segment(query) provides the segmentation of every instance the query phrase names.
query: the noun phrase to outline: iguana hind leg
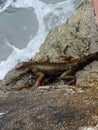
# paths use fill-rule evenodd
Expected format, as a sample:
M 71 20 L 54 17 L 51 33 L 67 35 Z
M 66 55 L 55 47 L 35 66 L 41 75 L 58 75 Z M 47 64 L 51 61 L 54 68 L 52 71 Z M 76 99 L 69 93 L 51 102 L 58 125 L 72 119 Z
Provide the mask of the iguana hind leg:
M 69 85 L 75 85 L 76 81 L 76 76 L 68 75 L 70 76 L 66 76 L 65 79 L 65 83 Z
M 71 85 L 75 84 L 76 82 L 76 76 L 72 74 L 71 76 L 71 72 L 73 71 L 67 70 L 69 71 L 65 71 L 65 72 L 61 74 L 60 79 L 64 80 L 66 84 Z

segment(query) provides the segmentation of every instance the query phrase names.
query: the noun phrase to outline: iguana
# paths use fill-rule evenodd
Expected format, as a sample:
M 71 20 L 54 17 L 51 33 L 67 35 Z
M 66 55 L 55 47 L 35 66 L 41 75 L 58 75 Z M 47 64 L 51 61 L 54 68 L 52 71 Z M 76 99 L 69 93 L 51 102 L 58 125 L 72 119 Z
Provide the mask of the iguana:
M 69 84 L 73 83 L 74 80 L 75 82 L 75 74 L 77 71 L 82 69 L 83 67 L 92 62 L 95 60 L 98 60 L 98 52 L 97 52 L 84 56 L 83 57 L 74 59 L 72 58 L 69 60 L 64 61 L 66 62 L 61 63 L 49 62 L 49 59 L 47 62 L 47 60 L 44 62 L 33 62 L 35 61 L 22 62 L 22 64 L 17 66 L 16 69 L 21 70 L 27 71 L 31 71 L 38 76 L 38 77 L 34 85 L 35 86 L 40 86 L 43 79 L 44 79 L 45 75 L 54 76 L 55 76 L 59 75 L 60 79 L 63 79 L 67 81 L 70 81 Z

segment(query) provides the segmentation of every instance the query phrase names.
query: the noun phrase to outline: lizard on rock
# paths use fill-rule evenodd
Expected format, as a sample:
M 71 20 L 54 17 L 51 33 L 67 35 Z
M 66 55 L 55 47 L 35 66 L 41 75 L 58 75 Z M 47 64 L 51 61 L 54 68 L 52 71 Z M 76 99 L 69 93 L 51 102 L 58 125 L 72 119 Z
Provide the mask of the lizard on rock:
M 46 59 L 45 62 L 36 62 L 34 61 L 22 62 L 22 64 L 18 66 L 16 66 L 16 69 L 21 70 L 30 71 L 37 75 L 38 77 L 34 85 L 35 86 L 40 86 L 43 79 L 44 79 L 45 75 L 54 76 L 55 76 L 59 75 L 60 79 L 67 80 L 65 81 L 70 81 L 69 84 L 71 84 L 75 82 L 75 73 L 79 70 L 80 70 L 87 65 L 95 60 L 98 60 L 98 52 L 96 52 L 91 54 L 78 58 L 74 59 L 72 58 L 69 60 L 64 61 L 66 62 L 61 63 L 49 62 L 49 60 L 47 61 Z

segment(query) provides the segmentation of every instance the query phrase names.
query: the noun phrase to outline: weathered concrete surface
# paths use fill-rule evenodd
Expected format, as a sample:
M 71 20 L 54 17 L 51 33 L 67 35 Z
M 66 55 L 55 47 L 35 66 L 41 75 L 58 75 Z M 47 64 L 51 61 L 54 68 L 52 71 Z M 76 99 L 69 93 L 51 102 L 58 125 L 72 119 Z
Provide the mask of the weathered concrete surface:
M 77 92 L 66 86 L 64 87 L 59 88 L 61 89 L 44 89 L 40 88 L 35 90 L 36 91 L 29 90 L 17 92 L 11 92 L 2 97 L 0 97 L 0 114 L 3 113 L 0 117 L 0 130 L 84 130 L 79 128 L 87 127 L 91 127 L 91 128 L 95 127 L 98 123 L 98 91 L 96 90 L 97 91 L 92 90 L 83 92 Z

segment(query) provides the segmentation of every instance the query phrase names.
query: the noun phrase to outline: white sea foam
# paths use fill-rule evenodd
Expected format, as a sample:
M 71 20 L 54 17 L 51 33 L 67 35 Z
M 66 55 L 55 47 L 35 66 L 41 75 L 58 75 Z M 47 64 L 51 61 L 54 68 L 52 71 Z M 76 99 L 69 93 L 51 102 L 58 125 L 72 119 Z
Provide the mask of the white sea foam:
M 28 44 L 27 47 L 21 50 L 20 50 L 14 46 L 12 46 L 6 39 L 5 44 L 12 48 L 13 50 L 12 54 L 8 57 L 6 61 L 2 61 L 0 64 L 0 79 L 3 79 L 6 73 L 11 69 L 19 62 L 27 60 L 31 57 L 34 56 L 35 52 L 38 51 L 39 47 L 40 47 L 41 43 L 43 43 L 46 36 L 49 30 L 50 29 L 58 25 L 67 19 L 70 14 L 74 11 L 74 7 L 73 2 L 75 0 L 68 0 L 54 4 L 47 4 L 39 0 L 17 0 L 13 2 L 12 1 L 14 0 L 7 0 L 7 1 L 3 7 L 1 5 L 0 12 L 1 12 L 5 10 L 10 6 L 14 7 L 15 8 L 33 8 L 36 15 L 37 19 L 39 23 L 39 26 L 38 31 L 35 37 L 29 41 L 30 42 L 26 44 Z M 47 17 L 50 13 L 52 14 L 47 23 L 48 29 L 46 29 L 44 18 Z M 55 23 L 53 25 L 52 23 L 54 19 Z
M 13 1 L 14 0 L 6 0 L 6 2 L 1 5 L 0 8 L 0 12 L 2 12 L 6 10 L 11 4 Z
M 0 113 L 0 116 L 4 115 L 6 113 Z

